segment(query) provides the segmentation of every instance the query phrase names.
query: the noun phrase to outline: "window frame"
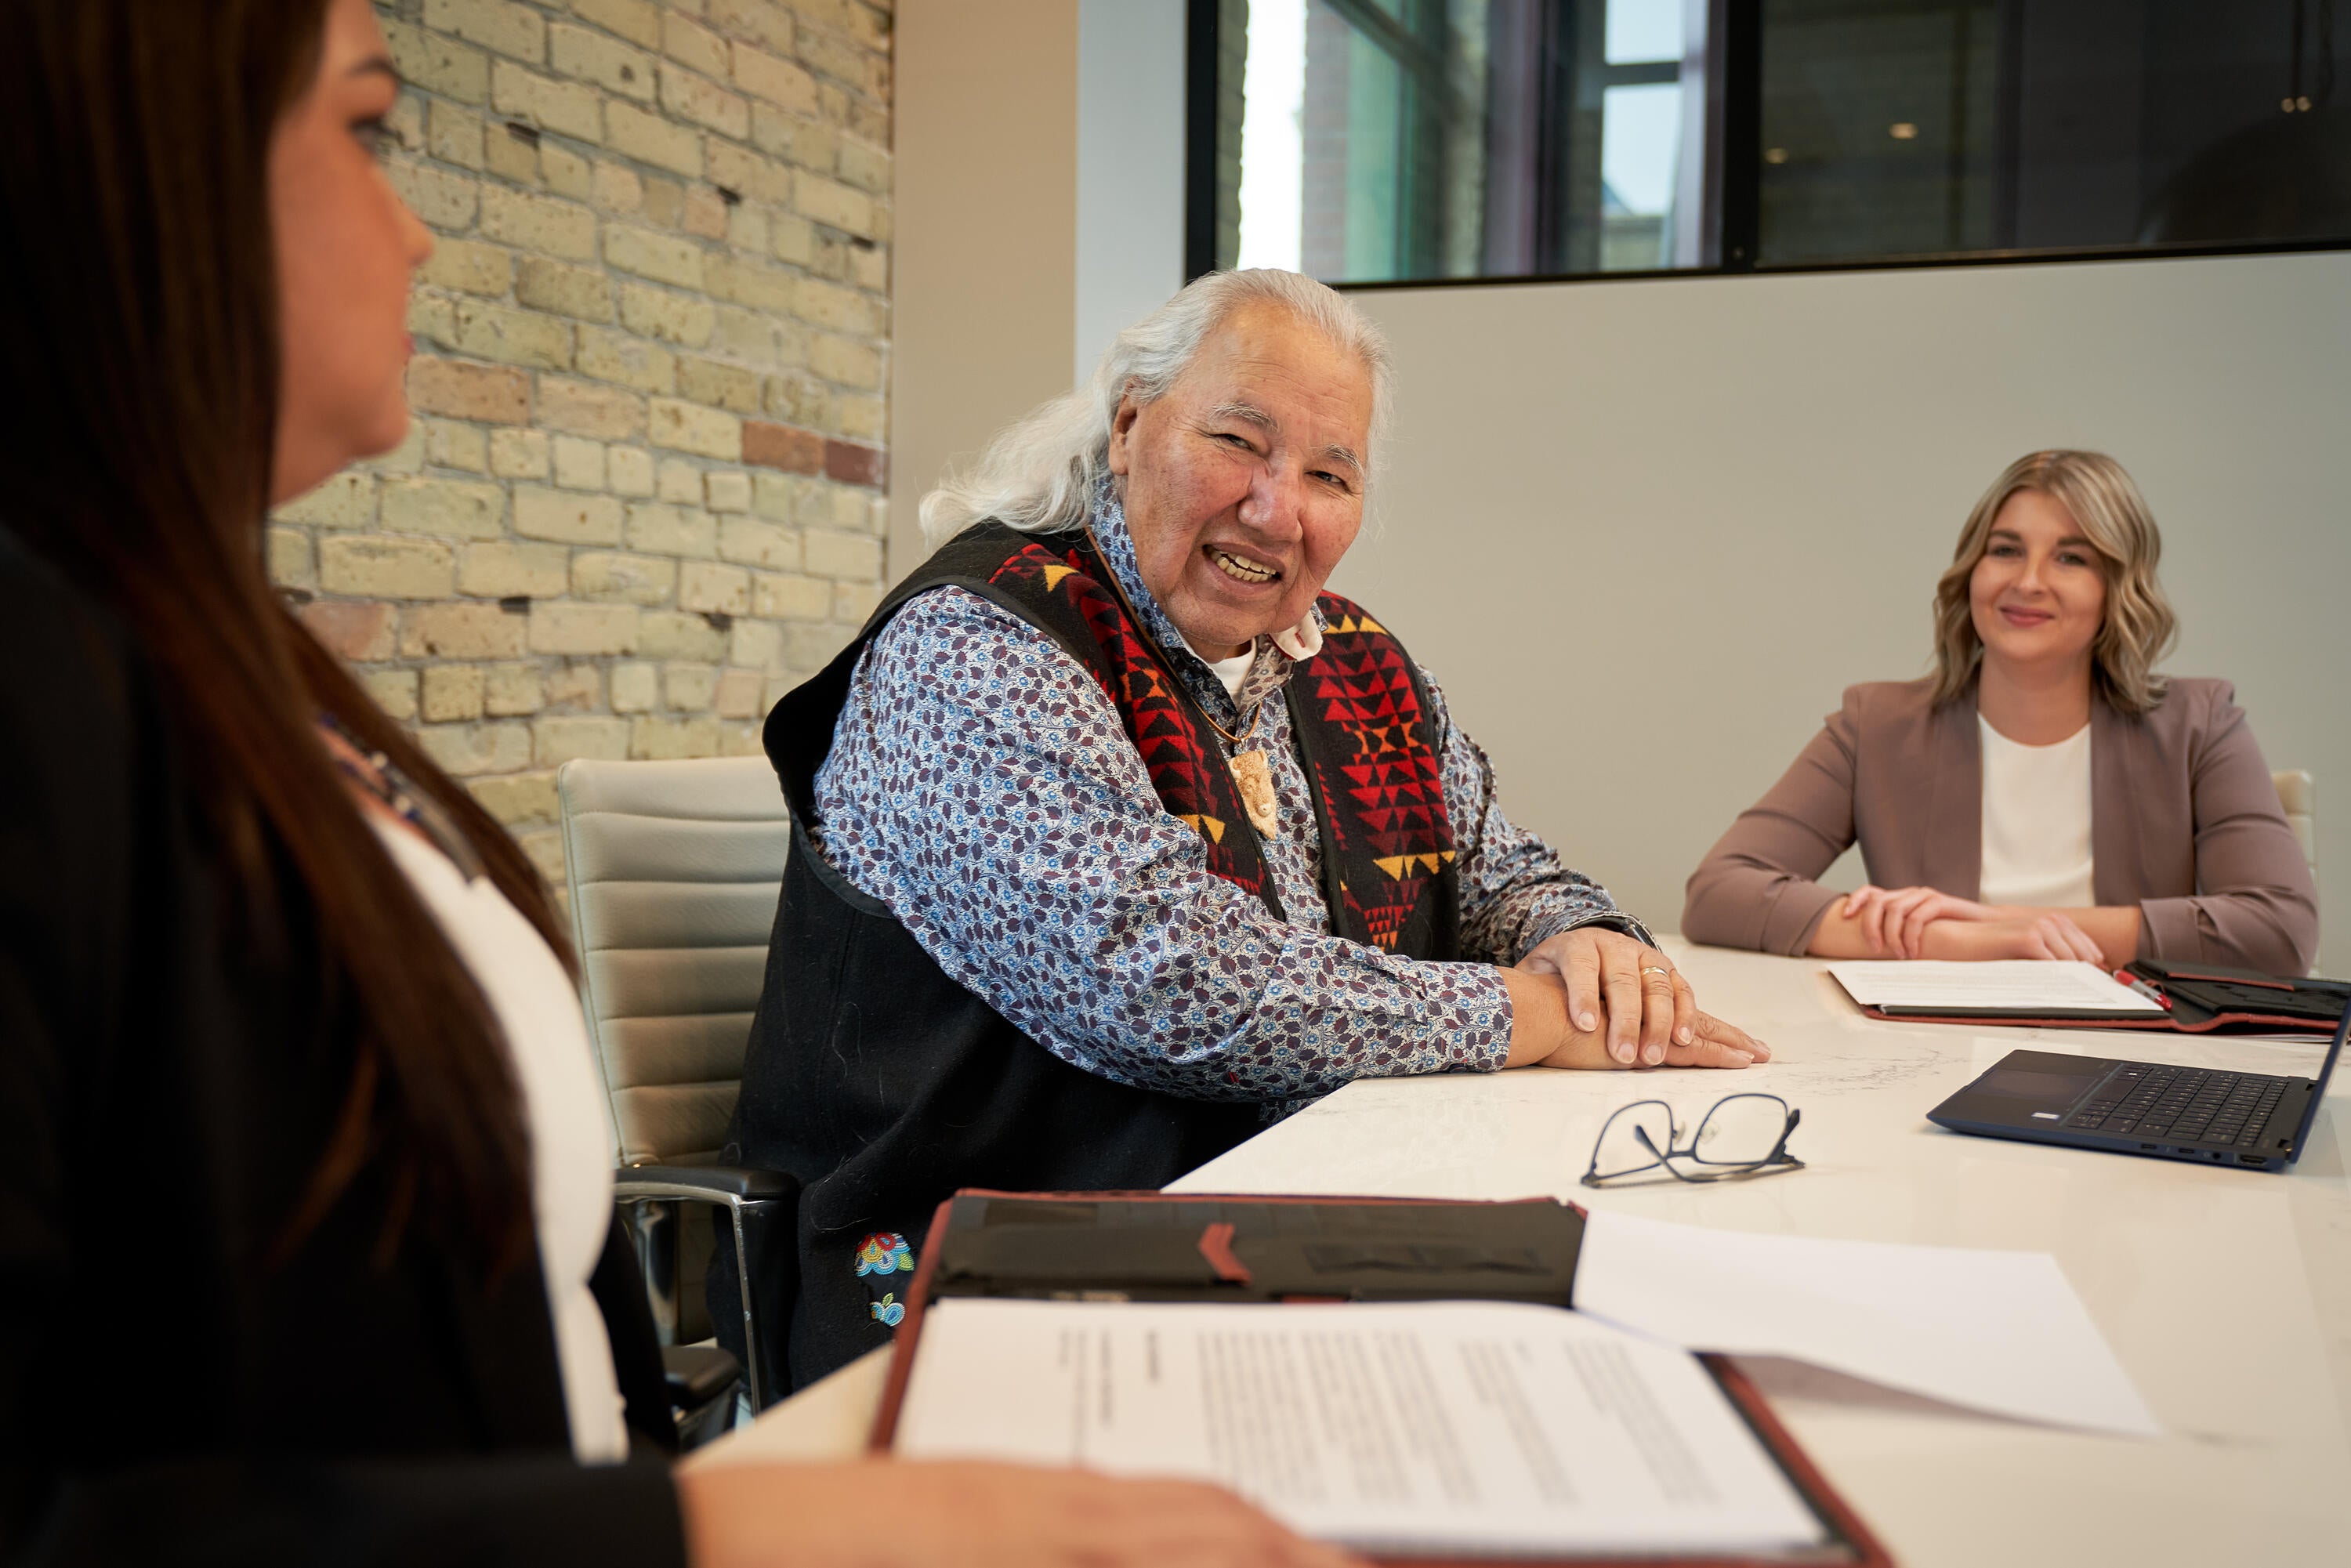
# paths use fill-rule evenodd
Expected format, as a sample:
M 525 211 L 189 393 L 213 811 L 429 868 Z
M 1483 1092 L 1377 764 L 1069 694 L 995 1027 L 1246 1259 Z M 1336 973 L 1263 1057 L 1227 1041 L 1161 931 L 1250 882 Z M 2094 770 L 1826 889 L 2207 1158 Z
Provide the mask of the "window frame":
M 1349 292 L 1718 278 L 1728 276 L 1781 276 L 2306 254 L 2351 251 L 2351 236 L 2238 241 L 2182 241 L 2097 246 L 1991 248 L 1774 263 L 1757 260 L 1761 200 L 1762 0 L 1709 0 L 1705 82 L 1708 134 L 1703 161 L 1698 264 L 1690 267 L 1618 270 L 1554 270 L 1339 282 L 1331 286 Z M 1217 269 L 1218 49 L 1223 34 L 1222 0 L 1186 0 L 1186 281 Z M 1370 0 L 1321 0 L 1363 30 L 1416 43 L 1411 33 Z M 1597 66 L 1606 86 L 1682 80 L 1686 89 L 1694 84 L 1666 61 Z M 1594 184 L 1598 181 L 1599 138 L 1574 142 Z M 1546 233 L 1536 243 L 1556 254 L 1556 236 Z

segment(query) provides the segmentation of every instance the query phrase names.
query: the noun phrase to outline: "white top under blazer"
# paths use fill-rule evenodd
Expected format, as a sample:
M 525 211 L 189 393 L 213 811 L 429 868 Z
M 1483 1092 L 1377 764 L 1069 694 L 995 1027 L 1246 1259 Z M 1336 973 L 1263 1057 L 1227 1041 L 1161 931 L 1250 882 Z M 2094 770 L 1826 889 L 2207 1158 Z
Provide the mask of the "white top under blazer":
M 507 1045 L 522 1098 L 530 1144 L 533 1204 L 537 1238 L 573 1452 L 582 1463 L 619 1462 L 626 1458 L 629 1443 L 606 1322 L 588 1284 L 605 1246 L 612 1218 L 613 1149 L 605 1129 L 601 1093 L 581 1007 L 573 982 L 544 939 L 486 877 L 468 881 L 450 859 L 414 832 L 372 818 L 380 837 L 480 988 Z
M 1980 903 L 2046 908 L 2094 907 L 2093 875 L 2091 727 L 2087 723 L 2071 737 L 2049 746 L 2028 746 L 2006 738 L 1979 715 L 1982 766 Z

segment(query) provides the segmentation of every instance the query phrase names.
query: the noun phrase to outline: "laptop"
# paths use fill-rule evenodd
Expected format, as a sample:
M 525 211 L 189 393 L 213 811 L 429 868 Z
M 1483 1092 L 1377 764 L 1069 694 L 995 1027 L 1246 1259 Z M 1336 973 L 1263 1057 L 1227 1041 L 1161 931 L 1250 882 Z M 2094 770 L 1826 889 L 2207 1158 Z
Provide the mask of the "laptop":
M 1960 1133 L 2265 1170 L 2283 1170 L 2300 1155 L 2351 1027 L 2351 1010 L 2345 1011 L 2315 1080 L 2017 1050 L 1928 1114 L 1929 1122 Z

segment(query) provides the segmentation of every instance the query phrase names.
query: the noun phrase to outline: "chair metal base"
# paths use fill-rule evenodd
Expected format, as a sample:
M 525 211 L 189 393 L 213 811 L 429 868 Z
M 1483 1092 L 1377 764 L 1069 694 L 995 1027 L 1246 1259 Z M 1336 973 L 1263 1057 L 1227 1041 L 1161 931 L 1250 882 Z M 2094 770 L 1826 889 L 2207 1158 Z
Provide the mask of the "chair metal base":
M 665 1346 L 675 1343 L 680 1312 L 675 1291 L 675 1204 L 685 1202 L 722 1205 L 728 1211 L 746 1349 L 743 1376 L 754 1416 L 762 1408 L 758 1325 L 752 1293 L 752 1274 L 745 1233 L 747 1214 L 754 1222 L 784 1207 L 796 1195 L 796 1183 L 779 1174 L 731 1167 L 627 1166 L 616 1173 L 614 1197 L 627 1212 L 649 1284 L 657 1329 Z M 646 1210 L 653 1205 L 667 1211 L 667 1219 Z M 717 1303 L 707 1303 L 715 1318 Z

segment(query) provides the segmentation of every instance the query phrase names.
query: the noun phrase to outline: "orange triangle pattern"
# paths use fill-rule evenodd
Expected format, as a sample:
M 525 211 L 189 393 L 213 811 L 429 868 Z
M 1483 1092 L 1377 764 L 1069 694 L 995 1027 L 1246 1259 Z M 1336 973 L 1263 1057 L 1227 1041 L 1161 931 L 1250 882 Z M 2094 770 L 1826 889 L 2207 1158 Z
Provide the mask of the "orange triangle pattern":
M 1366 905 L 1359 901 L 1351 888 L 1347 893 L 1346 901 L 1351 920 L 1371 945 L 1394 952 L 1427 887 L 1426 880 L 1404 883 L 1393 890 L 1385 901 Z

